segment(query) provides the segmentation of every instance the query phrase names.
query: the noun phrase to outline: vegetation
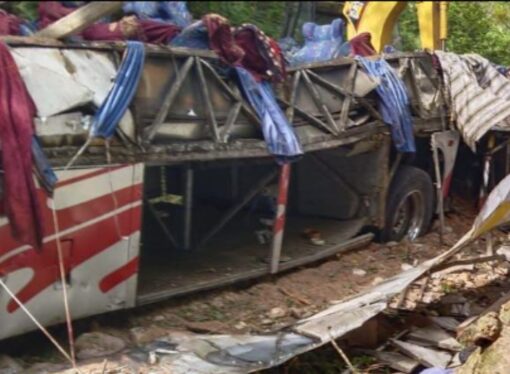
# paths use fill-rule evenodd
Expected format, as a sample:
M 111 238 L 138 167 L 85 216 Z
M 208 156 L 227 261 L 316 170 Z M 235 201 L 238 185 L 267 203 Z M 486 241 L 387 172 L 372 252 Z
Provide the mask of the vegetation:
M 498 64 L 510 66 L 510 2 L 488 2 L 454 1 L 449 3 L 448 22 L 448 37 L 447 46 L 448 50 L 460 53 L 477 53 Z M 396 37 L 397 46 L 405 50 L 412 50 L 419 49 L 419 36 L 415 2 L 411 2 L 401 16 Z
M 455 1 L 449 3 L 449 30 L 448 49 L 460 53 L 467 53 L 472 52 L 481 54 L 498 64 L 510 65 L 510 2 L 480 1 Z M 270 1 L 266 2 L 258 1 L 198 1 L 188 3 L 189 8 L 195 18 L 199 18 L 203 15 L 212 12 L 220 14 L 230 19 L 233 25 L 237 25 L 247 22 L 256 24 L 268 34 L 278 39 L 282 36 L 283 29 L 288 25 L 288 17 L 289 13 L 295 12 L 297 6 L 301 10 L 299 19 L 295 24 L 295 36 L 299 38 L 299 31 L 302 23 L 312 19 L 311 2 L 286 2 Z M 397 48 L 403 50 L 417 50 L 420 46 L 415 2 L 408 2 L 408 6 L 401 16 L 396 30 L 394 43 Z M 33 20 L 37 19 L 37 1 L 4 2 L 3 6 L 26 19 Z

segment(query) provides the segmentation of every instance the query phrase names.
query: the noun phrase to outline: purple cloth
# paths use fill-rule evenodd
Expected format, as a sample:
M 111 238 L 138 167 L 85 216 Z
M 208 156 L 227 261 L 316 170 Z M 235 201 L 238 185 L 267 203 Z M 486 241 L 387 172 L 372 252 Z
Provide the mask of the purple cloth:
M 1 165 L 4 172 L 3 184 L 4 196 L 3 207 L 10 223 L 13 236 L 22 243 L 37 248 L 42 247 L 43 231 L 42 217 L 32 172 L 33 164 L 32 156 L 33 126 L 33 119 L 36 111 L 34 103 L 30 97 L 13 58 L 6 44 L 0 41 L 0 135 L 1 147 L 0 151 Z

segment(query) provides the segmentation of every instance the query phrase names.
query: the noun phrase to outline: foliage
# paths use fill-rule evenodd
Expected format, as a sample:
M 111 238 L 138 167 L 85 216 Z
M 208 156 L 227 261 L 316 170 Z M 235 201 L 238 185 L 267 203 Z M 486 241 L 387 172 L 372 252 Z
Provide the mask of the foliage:
M 487 2 L 455 1 L 449 2 L 448 19 L 448 37 L 447 46 L 448 50 L 458 53 L 477 53 L 498 64 L 510 65 L 510 3 L 504 2 Z M 419 31 L 416 13 L 416 6 L 414 2 L 410 2 L 400 17 L 398 28 L 397 46 L 403 50 L 415 50 L 420 48 Z
M 281 32 L 282 25 L 285 14 L 285 2 L 269 1 L 199 1 L 195 2 L 188 2 L 188 7 L 196 20 L 206 13 L 217 13 L 229 19 L 233 25 L 239 25 L 243 23 L 254 23 L 269 35 L 278 38 Z
M 9 11 L 15 14 L 24 19 L 32 21 L 36 20 L 38 15 L 37 13 L 38 1 L 13 1 L 11 2 L 6 2 L 5 5 Z
M 449 1 L 448 23 L 449 31 L 447 46 L 448 50 L 460 53 L 478 53 L 498 64 L 510 65 L 510 2 L 486 1 Z M 279 38 L 282 32 L 290 2 L 266 1 L 197 1 L 188 3 L 188 7 L 196 19 L 207 13 L 218 13 L 230 19 L 232 25 L 239 25 L 246 22 L 255 24 L 271 36 Z M 412 51 L 420 48 L 420 42 L 416 6 L 416 2 L 410 1 L 401 16 L 395 33 L 394 44 L 399 50 Z M 33 20 L 37 19 L 37 1 L 15 1 L 3 3 L 3 7 L 25 19 Z M 297 24 L 297 31 L 304 20 L 309 18 L 306 10 Z

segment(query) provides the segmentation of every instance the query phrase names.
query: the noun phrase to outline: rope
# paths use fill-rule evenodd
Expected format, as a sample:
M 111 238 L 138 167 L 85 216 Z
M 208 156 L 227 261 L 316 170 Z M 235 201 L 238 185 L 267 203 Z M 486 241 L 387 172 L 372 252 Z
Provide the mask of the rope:
M 18 298 L 11 291 L 0 277 L 0 285 L 7 293 L 18 305 L 27 315 L 34 323 L 43 333 L 53 344 L 66 359 L 74 366 L 74 362 L 70 355 L 69 355 L 49 332 L 41 324 L 30 312 Z
M 55 238 L 57 246 L 58 257 L 61 282 L 63 293 L 65 313 L 68 336 L 71 356 L 73 368 L 76 368 L 76 362 L 74 340 L 74 335 L 71 315 L 70 311 L 67 291 L 67 287 L 66 278 L 62 248 L 60 240 L 60 233 L 58 221 L 56 213 L 55 201 L 53 197 L 51 200 L 52 204 L 52 214 L 55 230 Z

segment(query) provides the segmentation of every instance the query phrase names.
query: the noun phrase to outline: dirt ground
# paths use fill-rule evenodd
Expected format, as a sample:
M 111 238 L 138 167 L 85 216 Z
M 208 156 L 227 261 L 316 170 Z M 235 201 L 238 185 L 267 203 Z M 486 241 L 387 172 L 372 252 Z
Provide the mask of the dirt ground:
M 164 335 L 170 330 L 185 330 L 204 333 L 262 333 L 277 330 L 310 315 L 400 272 L 409 266 L 414 266 L 441 253 L 457 241 L 470 227 L 475 216 L 475 208 L 457 200 L 454 205 L 455 211 L 447 216 L 444 243 L 440 244 L 436 221 L 430 233 L 412 243 L 391 243 L 383 244 L 373 243 L 366 247 L 334 257 L 316 264 L 247 284 L 181 298 L 125 312 L 118 312 L 78 321 L 75 325 L 77 336 L 90 331 L 98 331 L 122 339 L 127 347 L 145 344 Z M 57 354 L 38 332 L 0 344 L 0 351 L 10 355 L 25 368 L 43 362 L 57 363 L 62 362 Z M 483 238 L 460 256 L 483 255 L 486 245 Z M 65 329 L 61 327 L 51 330 L 65 342 Z M 27 338 L 32 343 L 27 350 Z

